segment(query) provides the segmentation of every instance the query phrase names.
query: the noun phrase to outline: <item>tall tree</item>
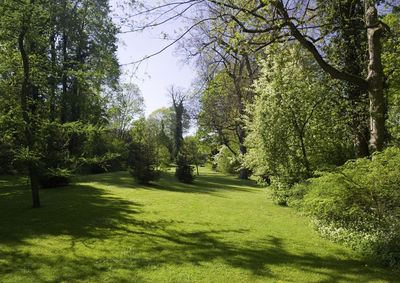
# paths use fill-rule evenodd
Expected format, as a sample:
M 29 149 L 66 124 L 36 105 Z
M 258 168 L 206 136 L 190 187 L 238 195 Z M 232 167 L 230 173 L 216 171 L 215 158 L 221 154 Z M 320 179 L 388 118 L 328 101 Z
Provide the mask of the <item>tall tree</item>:
M 174 146 L 174 157 L 178 157 L 177 156 L 182 146 L 183 142 L 183 124 L 185 109 L 184 103 L 186 103 L 189 97 L 187 93 L 183 89 L 172 86 L 168 90 L 168 94 L 172 101 L 172 105 L 175 113 Z
M 247 149 L 244 143 L 247 134 L 244 125 L 245 108 L 247 104 L 252 102 L 254 95 L 251 86 L 256 78 L 258 69 L 255 56 L 249 50 L 246 46 L 235 45 L 231 43 L 239 31 L 239 27 L 235 22 L 224 26 L 225 22 L 217 17 L 221 13 L 220 7 L 208 7 L 207 12 L 216 19 L 210 23 L 205 23 L 195 27 L 194 32 L 195 32 L 194 39 L 187 40 L 182 46 L 187 52 L 189 57 L 197 56 L 197 64 L 209 90 L 203 102 L 207 104 L 201 116 L 207 120 L 206 116 L 215 117 L 219 115 L 221 119 L 214 119 L 212 124 L 223 145 L 227 146 L 240 160 L 246 154 Z M 233 130 L 234 136 L 238 145 L 238 152 L 234 151 L 228 143 L 228 139 L 223 132 L 228 128 L 222 124 L 228 125 Z M 228 114 L 226 110 L 218 114 L 209 109 L 217 108 L 210 105 L 211 100 L 221 106 L 224 100 L 229 100 L 229 106 L 225 110 L 229 108 L 232 113 Z M 249 174 L 248 169 L 242 166 L 240 170 L 239 177 L 243 179 L 247 179 Z M 218 88 L 217 83 L 224 84 L 218 93 L 211 96 L 210 88 Z M 240 41 L 249 40 L 251 35 L 237 40 Z M 221 103 L 216 102 L 219 97 Z M 220 123 L 215 123 L 219 120 Z
M 111 127 L 116 131 L 117 136 L 121 138 L 125 136 L 135 120 L 144 114 L 144 101 L 140 91 L 138 87 L 134 84 L 128 84 L 124 83 L 126 84 L 121 84 L 120 88 L 114 92 L 112 91 L 110 95 L 110 106 L 108 114 L 109 114 Z
M 44 178 L 51 170 L 58 169 L 66 164 L 66 160 L 56 160 L 52 157 L 60 156 L 61 147 L 68 143 L 76 145 L 80 144 L 74 135 L 77 131 L 69 129 L 70 137 L 64 133 L 68 127 L 62 127 L 60 123 L 78 121 L 94 124 L 106 122 L 106 102 L 100 95 L 105 86 L 113 87 L 117 81 L 119 68 L 116 58 L 116 28 L 109 17 L 110 9 L 107 0 L 90 1 L 86 0 L 24 0 L 20 1 L 0 1 L 0 58 L 6 59 L 0 68 L 0 92 L 5 91 L 8 98 L 18 97 L 18 105 L 13 112 L 21 114 L 13 132 L 19 132 L 16 139 L 14 159 L 25 160 L 30 180 L 34 207 L 40 207 L 39 187 L 43 186 Z M 64 156 L 77 156 L 82 152 L 72 151 L 78 146 L 70 146 L 70 152 Z M 9 101 L 16 104 L 16 98 Z
M 241 47 L 246 46 L 251 48 L 255 52 L 274 42 L 288 40 L 296 40 L 311 54 L 322 70 L 335 79 L 356 85 L 360 90 L 368 93 L 369 100 L 370 132 L 369 148 L 373 151 L 382 150 L 386 140 L 385 125 L 386 113 L 384 91 L 384 74 L 381 61 L 382 49 L 381 43 L 386 27 L 379 19 L 379 12 L 385 13 L 388 9 L 378 9 L 378 5 L 383 2 L 397 2 L 395 1 L 357 0 L 363 7 L 363 21 L 367 36 L 365 42 L 368 47 L 368 69 L 362 76 L 358 74 L 339 67 L 322 51 L 322 46 L 328 44 L 330 39 L 337 31 L 338 27 L 332 22 L 327 21 L 319 12 L 322 2 L 307 0 L 286 1 L 280 0 L 249 1 L 209 0 L 204 1 L 192 0 L 173 3 L 165 3 L 156 7 L 141 6 L 142 10 L 151 12 L 158 11 L 161 15 L 152 26 L 161 24 L 175 18 L 191 9 L 196 21 L 180 38 L 190 33 L 192 28 L 207 21 L 222 20 L 227 27 L 233 22 L 240 26 L 240 32 L 230 42 L 235 46 L 239 43 Z M 195 8 L 200 6 L 211 8 L 218 12 L 218 16 L 211 16 L 201 8 L 195 13 Z M 244 34 L 254 34 L 250 41 L 242 39 Z M 164 10 L 171 11 L 174 15 L 167 19 L 169 13 Z M 334 2 L 323 1 L 325 3 L 334 4 Z
M 34 50 L 28 50 L 28 47 L 34 47 L 35 43 L 34 39 L 28 37 L 28 33 L 33 34 L 32 17 L 34 16 L 35 0 L 31 0 L 24 8 L 26 8 L 22 11 L 20 27 L 18 37 L 18 49 L 20 53 L 22 63 L 23 73 L 20 95 L 21 107 L 24 123 L 25 121 L 25 133 L 26 145 L 29 153 L 33 152 L 35 147 L 34 144 L 35 143 L 34 130 L 35 125 L 33 120 L 36 113 L 36 109 L 35 105 L 37 98 L 36 94 L 37 88 L 32 81 L 31 76 L 31 61 L 29 52 Z M 39 186 L 37 178 L 38 172 L 36 167 L 35 160 L 28 160 L 28 170 L 32 193 L 33 208 L 40 208 Z
M 366 42 L 367 36 L 363 18 L 364 12 L 364 7 L 362 1 L 342 0 L 332 4 L 325 1 L 320 1 L 320 12 L 328 22 L 332 22 L 337 28 L 337 32 L 332 37 L 330 43 L 324 48 L 332 59 L 332 62 L 348 73 L 356 74 L 362 77 L 367 67 L 367 46 Z M 366 91 L 354 84 L 347 82 L 342 82 L 343 88 L 343 96 L 348 101 L 348 105 L 345 110 L 348 121 L 350 130 L 353 136 L 355 157 L 364 157 L 369 155 L 369 148 L 368 144 L 369 138 L 368 96 Z M 324 33 L 330 31 L 322 29 Z

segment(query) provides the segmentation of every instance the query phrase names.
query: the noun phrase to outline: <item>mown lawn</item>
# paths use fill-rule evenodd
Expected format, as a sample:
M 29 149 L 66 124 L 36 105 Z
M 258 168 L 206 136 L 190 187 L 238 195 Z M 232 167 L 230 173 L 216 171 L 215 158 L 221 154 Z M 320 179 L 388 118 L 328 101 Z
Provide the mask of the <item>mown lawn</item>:
M 5 179 L 0 180 L 0 282 L 230 282 L 400 282 L 400 275 L 362 260 L 357 253 L 321 238 L 311 228 L 307 219 L 296 214 L 293 210 L 276 206 L 268 199 L 265 189 L 259 188 L 254 184 L 218 174 L 202 168 L 201 175 L 192 186 L 177 183 L 171 173 L 165 174 L 160 182 L 153 186 L 145 187 L 134 184 L 128 173 L 123 172 L 81 177 L 75 185 L 65 188 L 43 190 L 41 194 L 43 207 L 36 210 L 30 209 L 30 193 L 23 180 Z

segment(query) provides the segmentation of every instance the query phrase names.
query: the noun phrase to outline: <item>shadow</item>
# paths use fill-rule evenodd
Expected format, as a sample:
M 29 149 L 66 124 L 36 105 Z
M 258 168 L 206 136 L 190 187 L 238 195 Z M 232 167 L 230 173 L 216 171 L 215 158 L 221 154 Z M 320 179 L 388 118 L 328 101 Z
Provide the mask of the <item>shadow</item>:
M 253 193 L 262 188 L 256 184 L 256 182 L 248 180 L 243 180 L 231 176 L 223 175 L 219 173 L 211 172 L 206 172 L 196 177 L 194 183 L 188 184 L 178 182 L 174 176 L 174 172 L 170 171 L 166 172 L 162 172 L 160 180 L 156 182 L 153 182 L 149 185 L 144 185 L 136 183 L 132 176 L 127 172 L 108 173 L 97 175 L 97 183 L 104 185 L 113 186 L 117 185 L 125 188 L 136 189 L 160 190 L 165 191 L 185 193 L 204 194 L 212 194 L 215 196 L 219 196 L 224 197 L 221 193 L 225 191 L 234 192 L 242 192 Z M 78 182 L 85 181 L 85 176 L 77 179 Z
M 12 187 L 16 187 L 17 186 L 21 187 L 29 185 L 29 182 L 26 176 L 16 175 L 0 175 L 0 188 Z
M 66 187 L 47 190 L 40 191 L 42 206 L 40 209 L 31 209 L 31 195 L 28 187 L 21 186 L 0 188 L 0 208 L 1 212 L 0 223 L 0 235 L 1 243 L 8 242 L 16 243 L 24 239 L 46 235 L 69 235 L 76 238 L 103 237 L 103 230 L 109 230 L 117 227 L 126 220 L 131 219 L 132 215 L 139 213 L 141 205 L 132 201 L 122 199 L 110 194 L 103 190 L 84 185 L 74 185 Z
M 154 233 L 150 231 L 137 231 L 127 230 L 123 232 L 139 235 L 148 239 L 152 239 L 153 246 L 139 246 L 119 259 L 103 259 L 103 261 L 112 261 L 118 264 L 127 263 L 128 268 L 142 268 L 152 266 L 173 265 L 177 266 L 190 263 L 195 266 L 205 265 L 215 260 L 222 261 L 227 265 L 236 268 L 249 271 L 255 276 L 272 280 L 285 280 L 285 274 L 277 274 L 272 271 L 273 268 L 278 267 L 305 272 L 310 275 L 318 275 L 323 278 L 320 282 L 366 282 L 378 280 L 384 280 L 388 282 L 397 282 L 398 275 L 389 273 L 382 269 L 367 267 L 364 262 L 358 260 L 342 259 L 333 257 L 325 257 L 310 253 L 294 254 L 289 252 L 280 238 L 270 236 L 263 240 L 246 242 L 239 245 L 230 243 L 224 239 L 227 234 L 247 233 L 249 230 L 212 230 L 192 232 L 186 232 L 170 229 L 166 229 L 159 233 Z M 149 256 L 139 258 L 134 255 L 144 253 Z M 295 280 L 292 282 L 300 282 Z
M 23 187 L 7 188 L 0 188 L 0 282 L 73 282 L 77 281 L 104 282 L 105 278 L 110 282 L 151 282 L 142 277 L 145 270 L 152 270 L 167 266 L 174 268 L 189 264 L 195 268 L 205 266 L 209 269 L 210 263 L 217 262 L 251 274 L 256 278 L 268 281 L 291 281 L 283 274 L 275 270 L 289 270 L 295 274 L 302 272 L 322 279 L 317 282 L 365 282 L 382 280 L 395 283 L 399 276 L 386 270 L 367 266 L 360 260 L 343 259 L 337 256 L 323 256 L 309 252 L 297 253 L 292 252 L 288 242 L 278 237 L 268 235 L 255 239 L 247 236 L 251 231 L 247 229 L 214 229 L 212 223 L 188 222 L 166 219 L 158 216 L 150 220 L 142 204 L 118 197 L 109 190 L 98 189 L 88 183 L 62 188 L 42 191 L 41 196 L 45 207 L 34 210 L 30 208 L 30 191 Z M 213 193 L 219 190 L 234 190 L 242 191 L 240 180 L 220 178 L 211 175 L 201 177 L 195 187 L 203 193 Z M 125 187 L 126 173 L 117 173 L 113 182 L 111 174 L 95 175 L 96 182 Z M 206 188 L 209 183 L 214 183 L 213 189 Z M 148 188 L 163 190 L 163 185 L 158 183 L 159 188 Z M 196 228 L 188 228 L 192 223 L 197 223 Z M 167 182 L 171 175 L 166 175 L 163 182 Z M 174 184 L 175 191 L 182 189 Z M 225 183 L 231 187 L 224 189 Z

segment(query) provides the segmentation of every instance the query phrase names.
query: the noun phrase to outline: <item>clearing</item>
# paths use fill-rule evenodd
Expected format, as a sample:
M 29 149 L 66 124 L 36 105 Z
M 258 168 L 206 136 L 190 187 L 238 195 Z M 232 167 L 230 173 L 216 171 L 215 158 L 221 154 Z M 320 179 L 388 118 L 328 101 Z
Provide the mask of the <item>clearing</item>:
M 265 190 L 250 182 L 246 182 L 201 168 L 201 174 L 192 186 L 175 182 L 172 172 L 164 173 L 162 179 L 153 186 L 137 186 L 127 172 L 112 173 L 80 177 L 74 185 L 64 188 L 41 190 L 43 208 L 34 210 L 30 208 L 30 192 L 21 179 L 0 178 L 0 282 L 209 282 L 396 282 L 400 278 L 398 274 L 364 261 L 356 252 L 321 238 L 312 228 L 308 219 L 299 215 L 293 209 L 278 207 L 272 203 Z

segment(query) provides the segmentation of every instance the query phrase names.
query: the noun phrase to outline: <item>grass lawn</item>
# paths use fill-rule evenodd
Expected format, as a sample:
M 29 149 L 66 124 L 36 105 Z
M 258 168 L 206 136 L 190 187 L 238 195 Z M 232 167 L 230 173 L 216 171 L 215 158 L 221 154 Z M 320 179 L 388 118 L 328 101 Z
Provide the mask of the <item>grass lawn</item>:
M 123 172 L 81 177 L 75 185 L 65 188 L 43 190 L 41 194 L 43 207 L 35 210 L 30 208 L 30 192 L 22 180 L 0 179 L 0 282 L 197 282 L 400 282 L 400 275 L 362 260 L 357 253 L 321 238 L 311 228 L 307 219 L 298 215 L 291 209 L 275 206 L 268 198 L 265 190 L 250 182 L 245 182 L 201 168 L 201 175 L 192 186 L 176 183 L 172 173 L 165 174 L 156 185 L 149 187 L 135 185 L 129 173 Z

